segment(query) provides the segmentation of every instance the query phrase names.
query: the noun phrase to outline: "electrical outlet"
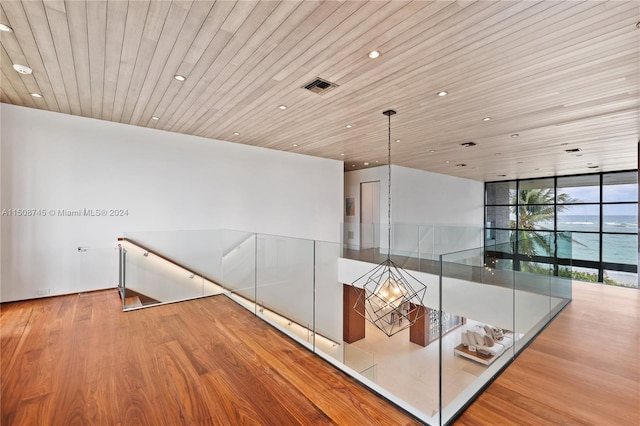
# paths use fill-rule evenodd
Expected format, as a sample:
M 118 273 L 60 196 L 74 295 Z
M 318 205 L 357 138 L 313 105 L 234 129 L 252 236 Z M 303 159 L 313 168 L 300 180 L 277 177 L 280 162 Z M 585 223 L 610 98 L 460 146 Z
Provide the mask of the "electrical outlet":
M 46 289 L 38 289 L 37 291 L 37 295 L 41 296 L 50 294 L 50 289 L 48 288 L 44 288 Z

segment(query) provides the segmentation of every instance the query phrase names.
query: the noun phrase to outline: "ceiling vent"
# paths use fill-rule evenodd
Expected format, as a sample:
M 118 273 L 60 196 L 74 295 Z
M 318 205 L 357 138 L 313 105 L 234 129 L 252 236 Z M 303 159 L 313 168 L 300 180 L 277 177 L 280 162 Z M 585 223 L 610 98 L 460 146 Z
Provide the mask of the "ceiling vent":
M 336 84 L 320 78 L 317 78 L 301 87 L 317 94 L 323 94 L 339 86 Z
M 565 152 L 570 153 L 576 153 L 581 151 L 581 149 L 579 148 L 576 148 L 572 149 L 566 149 Z
M 471 141 L 472 142 L 466 142 L 461 144 L 461 146 L 466 147 L 464 148 L 468 147 L 472 147 L 477 145 L 476 143 Z

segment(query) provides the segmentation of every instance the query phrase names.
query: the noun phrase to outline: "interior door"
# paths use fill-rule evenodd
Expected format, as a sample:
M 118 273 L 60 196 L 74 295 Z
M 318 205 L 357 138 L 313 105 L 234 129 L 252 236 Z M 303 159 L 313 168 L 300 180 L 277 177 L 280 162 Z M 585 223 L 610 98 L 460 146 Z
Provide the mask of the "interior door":
M 375 248 L 379 248 L 380 209 L 380 181 L 373 181 L 371 182 L 364 182 L 360 184 L 360 245 L 361 249 Z

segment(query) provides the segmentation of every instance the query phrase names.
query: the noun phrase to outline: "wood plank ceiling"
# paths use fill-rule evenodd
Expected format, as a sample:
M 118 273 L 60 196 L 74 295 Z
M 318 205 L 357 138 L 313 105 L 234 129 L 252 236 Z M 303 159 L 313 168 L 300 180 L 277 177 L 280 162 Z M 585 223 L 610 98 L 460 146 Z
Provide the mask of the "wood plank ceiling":
M 638 1 L 98 1 L 5 1 L 0 4 L 0 21 L 14 30 L 0 32 L 1 102 L 346 161 L 345 171 L 387 164 L 387 119 L 381 112 L 392 107 L 399 112 L 392 118 L 393 164 L 484 181 L 633 169 L 637 168 L 637 145 L 640 135 L 640 7 Z M 339 86 L 321 95 L 301 87 L 319 76 Z M 15 72 L 13 63 L 33 68 L 31 76 Z M 375 49 L 381 54 L 373 60 L 367 54 Z M 460 144 L 475 141 L 476 147 L 464 148 Z M 186 81 L 177 81 L 173 75 L 185 75 Z M 565 153 L 565 149 L 580 148 L 578 153 Z

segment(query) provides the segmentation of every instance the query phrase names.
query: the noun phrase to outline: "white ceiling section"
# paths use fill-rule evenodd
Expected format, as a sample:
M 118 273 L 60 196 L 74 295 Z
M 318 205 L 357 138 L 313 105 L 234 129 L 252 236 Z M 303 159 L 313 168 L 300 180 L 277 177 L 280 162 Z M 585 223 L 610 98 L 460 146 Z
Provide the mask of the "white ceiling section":
M 0 4 L 0 21 L 14 30 L 0 32 L 1 102 L 341 160 L 348 171 L 387 163 L 387 119 L 381 112 L 391 108 L 398 112 L 392 120 L 393 164 L 484 181 L 631 169 L 637 168 L 637 146 L 640 130 L 640 2 L 634 1 L 101 1 L 6 1 Z M 301 87 L 318 77 L 339 85 L 323 94 L 316 94 Z M 28 65 L 34 74 L 17 74 L 12 64 Z M 381 55 L 373 60 L 367 55 L 374 49 Z M 460 145 L 471 140 L 478 145 L 466 148 Z M 173 78 L 177 73 L 187 78 L 182 83 Z M 565 153 L 565 149 L 580 148 L 578 153 Z

